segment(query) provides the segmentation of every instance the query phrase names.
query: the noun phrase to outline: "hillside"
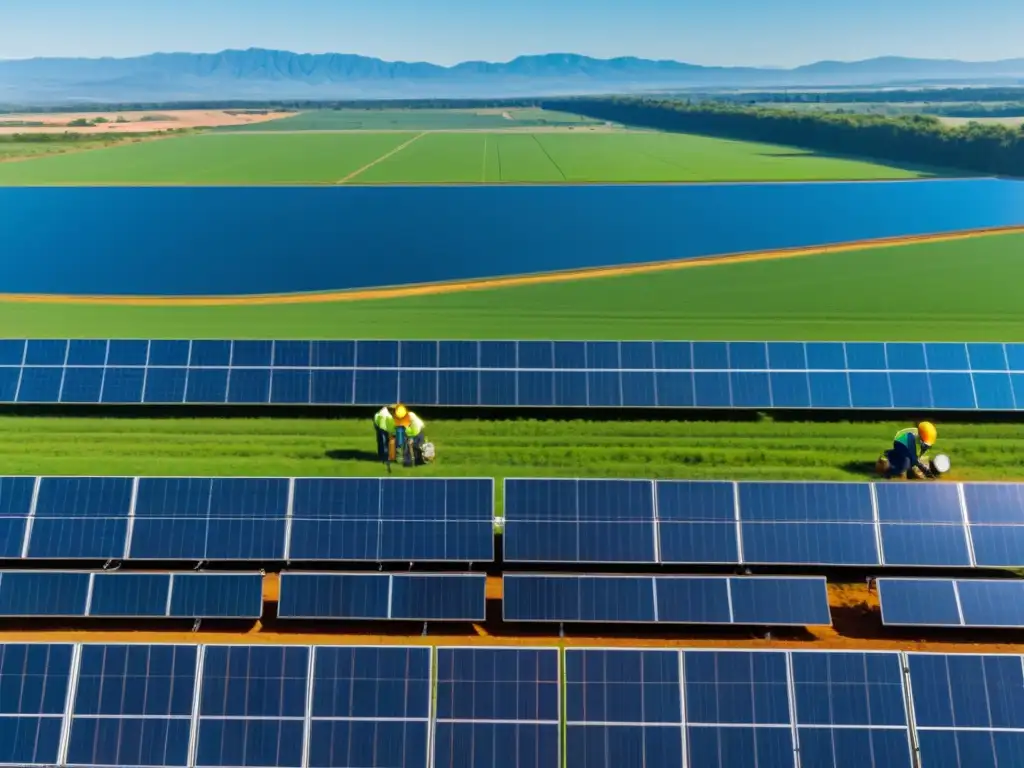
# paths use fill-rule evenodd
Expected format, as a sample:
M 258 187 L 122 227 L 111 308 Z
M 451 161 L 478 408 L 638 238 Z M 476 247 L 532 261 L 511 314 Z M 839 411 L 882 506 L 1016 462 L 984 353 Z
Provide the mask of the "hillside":
M 566 52 L 520 57 L 501 63 L 470 61 L 448 67 L 422 62 L 392 62 L 370 57 L 341 53 L 307 54 L 253 48 L 215 53 L 158 53 L 132 58 L 46 58 L 0 61 L 0 103 L 13 104 L 87 103 L 136 100 L 245 99 L 274 98 L 437 98 L 629 92 L 670 88 L 860 86 L 920 82 L 999 83 L 1024 82 L 1024 58 L 991 62 L 971 62 L 884 57 L 857 62 L 823 61 L 791 69 L 703 66 L 674 61 L 625 57 L 603 60 Z

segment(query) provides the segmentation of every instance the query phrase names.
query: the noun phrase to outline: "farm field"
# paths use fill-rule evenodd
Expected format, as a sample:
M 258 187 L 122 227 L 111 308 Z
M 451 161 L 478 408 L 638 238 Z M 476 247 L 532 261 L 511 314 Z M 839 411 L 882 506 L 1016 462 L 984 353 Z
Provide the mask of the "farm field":
M 280 116 L 270 121 L 242 126 L 226 126 L 218 130 L 233 132 L 305 131 L 478 130 L 538 127 L 602 125 L 599 121 L 573 114 L 543 110 L 538 108 L 495 108 L 491 109 L 328 109 L 307 111 L 288 116 Z
M 389 184 L 416 183 L 758 181 L 781 180 L 851 180 L 919 178 L 930 175 L 927 171 L 903 169 L 865 161 L 824 157 L 791 148 L 679 134 L 644 132 L 493 132 L 308 132 L 292 133 L 227 134 L 209 133 L 9 164 L 0 164 L 0 185 L 51 184 Z
M 394 476 L 494 477 L 499 490 L 503 477 L 607 477 L 792 480 L 869 480 L 877 453 L 891 445 L 892 435 L 906 424 L 896 423 L 697 422 L 483 421 L 440 421 L 423 412 L 429 437 L 438 449 L 438 462 L 408 471 L 396 466 Z M 377 461 L 369 411 L 364 419 L 153 419 L 0 417 L 0 454 L 7 474 L 237 476 L 379 476 L 386 471 Z M 942 425 L 938 447 L 953 456 L 956 464 L 949 478 L 960 480 L 1024 480 L 1024 425 Z
M 384 299 L 253 305 L 177 306 L 140 306 L 81 303 L 0 302 L 0 324 L 8 337 L 120 337 L 129 329 L 132 336 L 147 338 L 447 338 L 858 340 L 1024 341 L 1019 287 L 1024 281 L 1024 235 L 995 235 L 960 240 L 765 261 L 713 264 L 643 274 Z

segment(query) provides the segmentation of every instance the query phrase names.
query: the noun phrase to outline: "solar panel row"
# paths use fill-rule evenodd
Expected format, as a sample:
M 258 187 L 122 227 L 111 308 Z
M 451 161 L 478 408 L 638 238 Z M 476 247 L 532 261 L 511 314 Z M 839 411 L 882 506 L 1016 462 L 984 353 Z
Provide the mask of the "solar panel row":
M 812 577 L 580 576 L 524 574 L 506 574 L 503 578 L 503 617 L 505 621 L 653 623 L 791 625 L 830 625 L 831 621 L 825 577 Z
M 307 573 L 290 572 L 281 574 L 278 604 L 278 617 L 288 619 L 338 619 L 448 621 L 481 621 L 485 619 L 486 589 L 487 575 L 482 573 L 450 574 L 326 573 Z
M 263 580 L 261 574 L 209 573 L 143 573 L 44 571 L 0 571 L 0 616 L 6 617 L 179 618 L 221 618 L 256 619 L 261 616 L 263 604 Z
M 756 766 L 760 768 L 911 768 L 914 742 L 922 768 L 970 768 L 1017 765 L 1024 745 L 1024 676 L 1021 657 L 882 652 L 482 648 L 438 648 L 435 663 L 428 647 L 81 645 L 10 644 L 0 646 L 0 763 L 24 765 L 350 767 L 410 768 L 441 764 L 450 768 L 575 768 L 626 766 Z
M 372 405 L 399 400 L 425 405 L 473 406 L 574 407 L 820 408 L 1013 410 L 1024 408 L 1024 344 L 975 343 L 767 342 L 336 341 L 0 340 L 0 402 L 21 403 L 283 404 Z
M 506 562 L 759 564 L 857 566 L 1007 567 L 1024 565 L 1024 485 L 989 483 L 924 483 L 754 482 L 540 479 L 507 479 L 504 483 L 504 557 Z
M 971 627 L 978 628 L 1024 628 L 1024 582 L 1006 579 L 992 580 L 919 579 L 886 578 L 877 580 L 883 624 L 904 626 Z
M 0 558 L 56 559 L 213 560 L 461 561 L 482 562 L 494 560 L 493 513 L 493 479 L 367 478 L 0 477 Z

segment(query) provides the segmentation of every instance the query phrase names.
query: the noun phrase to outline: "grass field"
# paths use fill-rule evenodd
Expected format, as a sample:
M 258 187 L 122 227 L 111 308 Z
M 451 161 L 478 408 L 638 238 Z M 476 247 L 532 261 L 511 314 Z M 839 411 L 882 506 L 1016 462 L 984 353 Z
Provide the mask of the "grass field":
M 12 160 L 22 160 L 38 158 L 48 155 L 57 155 L 69 152 L 93 151 L 135 141 L 139 141 L 138 137 L 128 137 L 115 134 L 108 134 L 99 136 L 66 140 L 42 141 L 20 141 L 16 135 L 0 135 L 0 164 Z
M 533 476 L 734 479 L 866 480 L 880 451 L 890 446 L 893 433 L 907 425 L 895 423 L 822 424 L 763 421 L 729 423 L 699 422 L 649 423 L 645 422 L 435 421 L 424 411 L 428 435 L 439 451 L 437 463 L 413 469 L 394 468 L 395 475 L 492 477 Z M 377 462 L 369 411 L 362 420 L 208 419 L 100 419 L 24 417 L 0 417 L 0 450 L 5 474 L 191 475 L 238 476 L 381 476 L 386 470 Z M 1024 425 L 950 425 L 941 425 L 938 448 L 954 457 L 954 479 L 1024 479 Z
M 370 131 L 475 130 L 499 129 L 545 126 L 572 126 L 601 124 L 599 121 L 573 114 L 543 110 L 538 108 L 497 108 L 491 109 L 388 109 L 373 110 L 357 109 L 318 110 L 303 112 L 293 116 L 258 124 L 225 127 L 217 130 L 235 132 L 272 131 Z
M 447 132 L 204 134 L 0 165 L 0 185 L 43 184 L 232 184 L 345 183 L 630 182 L 800 180 L 914 178 L 929 174 L 862 161 L 830 158 L 788 148 L 678 134 L 642 132 L 544 133 L 463 133 Z
M 1024 282 L 1024 235 L 995 235 L 942 243 L 931 243 L 771 261 L 709 265 L 681 270 L 398 299 L 254 306 L 162 307 L 0 302 L 0 325 L 7 337 L 30 337 L 271 338 L 453 338 L 640 339 L 973 340 L 1024 341 L 1024 309 L 1019 288 Z

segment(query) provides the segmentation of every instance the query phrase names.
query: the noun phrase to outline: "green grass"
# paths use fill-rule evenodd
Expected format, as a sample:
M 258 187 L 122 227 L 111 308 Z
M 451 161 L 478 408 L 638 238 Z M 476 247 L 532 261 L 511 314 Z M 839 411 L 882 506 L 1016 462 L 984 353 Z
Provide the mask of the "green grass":
M 256 306 L 150 307 L 0 303 L 0 326 L 7 337 L 292 338 L 500 338 L 587 339 L 970 340 L 1024 341 L 1024 309 L 1020 286 L 1024 284 L 1024 235 L 995 235 L 964 240 L 771 261 L 717 265 L 649 274 L 388 300 Z
M 687 422 L 648 422 L 434 421 L 423 411 L 428 436 L 437 447 L 438 462 L 414 469 L 394 468 L 394 475 L 458 477 L 598 477 L 734 479 L 867 480 L 874 461 L 903 423 L 838 424 L 757 422 L 737 423 Z M 10 417 L 0 418 L 0 454 L 6 474 L 184 475 L 243 476 L 380 476 L 386 472 L 376 460 L 369 408 L 365 420 L 207 419 L 163 419 L 159 420 Z M 952 456 L 955 478 L 1024 480 L 1024 425 L 941 425 L 937 449 Z
M 595 120 L 576 115 L 539 109 L 496 108 L 492 109 L 391 109 L 371 110 L 349 109 L 307 111 L 290 117 L 242 126 L 227 126 L 216 130 L 220 132 L 304 131 L 400 130 L 404 131 L 505 129 L 519 127 L 600 124 Z
M 347 183 L 616 182 L 729 181 L 912 178 L 928 174 L 863 161 L 825 157 L 790 148 L 670 133 L 591 132 L 481 133 L 426 133 L 403 149 L 381 160 L 417 133 L 350 133 L 204 134 L 0 165 L 0 185 L 75 183 L 80 184 L 133 184 L 138 183 L 215 184 L 334 183 L 379 159 L 377 163 Z
M 126 184 L 149 183 L 189 184 L 271 184 L 278 183 L 335 182 L 382 156 L 416 134 L 367 133 L 342 136 L 328 134 L 286 135 L 194 135 L 133 144 L 9 164 L 0 164 L 0 185 L 35 184 Z

